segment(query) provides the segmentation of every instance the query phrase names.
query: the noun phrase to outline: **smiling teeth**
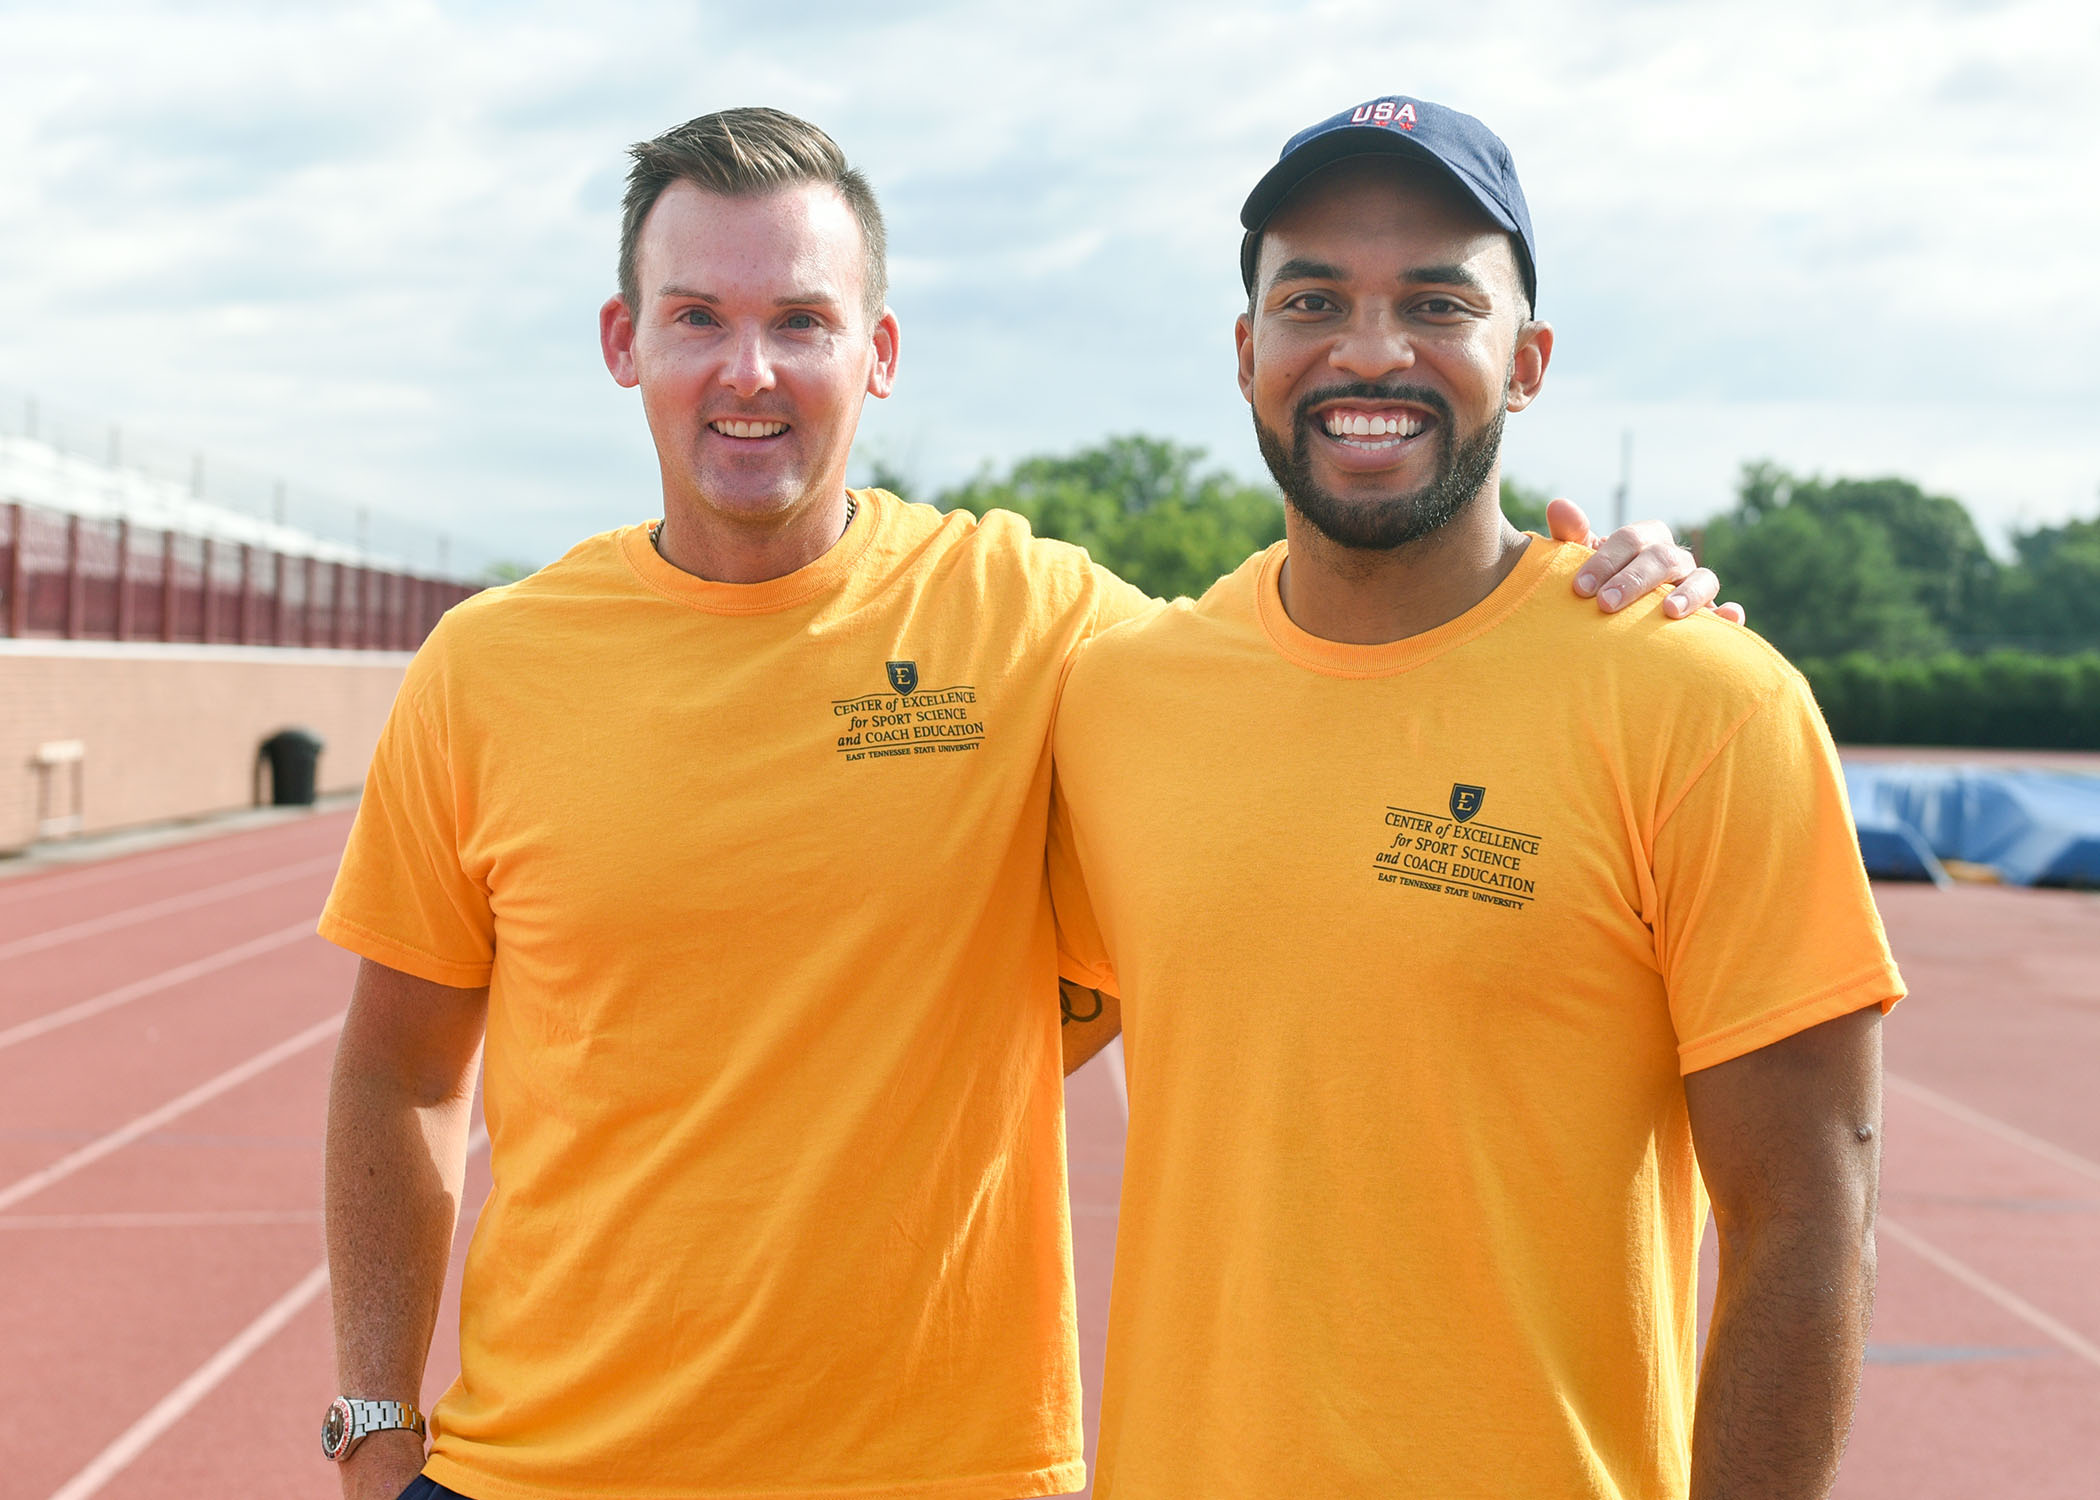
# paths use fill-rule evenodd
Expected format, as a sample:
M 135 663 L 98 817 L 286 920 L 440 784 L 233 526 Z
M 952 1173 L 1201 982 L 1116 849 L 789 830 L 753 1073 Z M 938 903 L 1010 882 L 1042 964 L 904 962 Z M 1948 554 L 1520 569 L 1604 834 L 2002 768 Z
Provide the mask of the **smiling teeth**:
M 710 424 L 718 433 L 737 438 L 757 438 L 774 436 L 786 431 L 788 423 L 775 421 L 753 421 L 719 420 Z
M 1427 425 L 1422 419 L 1413 417 L 1378 417 L 1338 412 L 1329 414 L 1325 421 L 1325 429 L 1330 436 L 1341 437 L 1353 436 L 1357 437 L 1395 435 L 1405 438 L 1419 435 Z

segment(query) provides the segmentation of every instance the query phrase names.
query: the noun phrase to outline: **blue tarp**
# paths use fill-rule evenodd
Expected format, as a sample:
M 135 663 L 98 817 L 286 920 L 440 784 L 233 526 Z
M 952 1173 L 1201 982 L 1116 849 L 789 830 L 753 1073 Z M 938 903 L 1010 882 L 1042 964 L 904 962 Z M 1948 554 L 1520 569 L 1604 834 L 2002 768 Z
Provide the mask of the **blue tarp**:
M 1870 876 L 1883 879 L 1928 880 L 1940 885 L 1950 884 L 1949 877 L 1920 832 L 1906 817 L 1883 783 L 1874 777 L 1857 775 L 1855 767 L 1845 766 L 1848 793 L 1863 861 Z
M 2006 882 L 2024 885 L 2100 886 L 2100 776 L 2061 772 L 1897 764 L 1847 763 L 1844 770 L 1868 873 L 1886 878 L 1944 879 L 1938 860 L 1957 860 L 1993 867 Z

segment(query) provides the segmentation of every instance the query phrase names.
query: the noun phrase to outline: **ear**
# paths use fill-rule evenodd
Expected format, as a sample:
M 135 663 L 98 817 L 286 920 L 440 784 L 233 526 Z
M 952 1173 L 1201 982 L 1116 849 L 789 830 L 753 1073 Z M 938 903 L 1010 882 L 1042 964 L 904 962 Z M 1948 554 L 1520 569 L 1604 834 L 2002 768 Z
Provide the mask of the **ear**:
M 1238 365 L 1238 384 L 1243 397 L 1251 405 L 1253 401 L 1253 375 L 1254 367 L 1253 330 L 1251 317 L 1243 312 L 1236 320 L 1234 334 Z
M 1554 333 L 1550 324 L 1536 320 L 1528 320 L 1521 326 L 1516 349 L 1512 360 L 1506 409 L 1512 413 L 1524 410 L 1536 397 L 1543 383 L 1553 348 Z
M 600 310 L 601 353 L 608 370 L 619 385 L 630 388 L 639 384 L 633 350 L 635 333 L 633 321 L 623 297 L 617 294 L 605 301 Z
M 886 307 L 872 330 L 874 357 L 867 384 L 867 393 L 879 399 L 885 398 L 892 392 L 899 358 L 900 324 L 893 310 Z

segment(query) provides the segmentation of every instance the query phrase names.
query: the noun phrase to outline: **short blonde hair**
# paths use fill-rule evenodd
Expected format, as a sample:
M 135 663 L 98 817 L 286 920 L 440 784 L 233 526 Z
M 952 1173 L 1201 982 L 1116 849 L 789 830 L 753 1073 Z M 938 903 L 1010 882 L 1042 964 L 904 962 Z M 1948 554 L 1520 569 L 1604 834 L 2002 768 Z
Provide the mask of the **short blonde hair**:
M 754 196 L 801 183 L 822 183 L 839 191 L 859 223 L 864 245 L 864 301 L 871 322 L 880 316 L 887 296 L 886 233 L 880 208 L 865 176 L 850 166 L 838 145 L 817 126 L 781 111 L 764 107 L 739 107 L 701 116 L 629 149 L 633 160 L 624 197 L 619 267 L 619 290 L 631 313 L 640 314 L 636 248 L 644 222 L 662 192 L 675 181 L 688 181 L 707 191 L 727 196 Z

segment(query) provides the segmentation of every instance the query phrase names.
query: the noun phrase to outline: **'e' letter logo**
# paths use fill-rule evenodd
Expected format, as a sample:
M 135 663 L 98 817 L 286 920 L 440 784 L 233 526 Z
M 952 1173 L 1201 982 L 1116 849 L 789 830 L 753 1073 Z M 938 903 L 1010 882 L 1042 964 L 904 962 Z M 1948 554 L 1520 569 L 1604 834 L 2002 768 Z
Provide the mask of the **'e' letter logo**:
M 1449 800 L 1449 809 L 1454 819 L 1461 823 L 1469 821 L 1479 812 L 1484 802 L 1484 787 L 1462 784 L 1453 784 Z
M 891 660 L 886 663 L 887 677 L 892 688 L 901 695 L 908 695 L 915 690 L 919 683 L 918 669 L 915 660 Z

